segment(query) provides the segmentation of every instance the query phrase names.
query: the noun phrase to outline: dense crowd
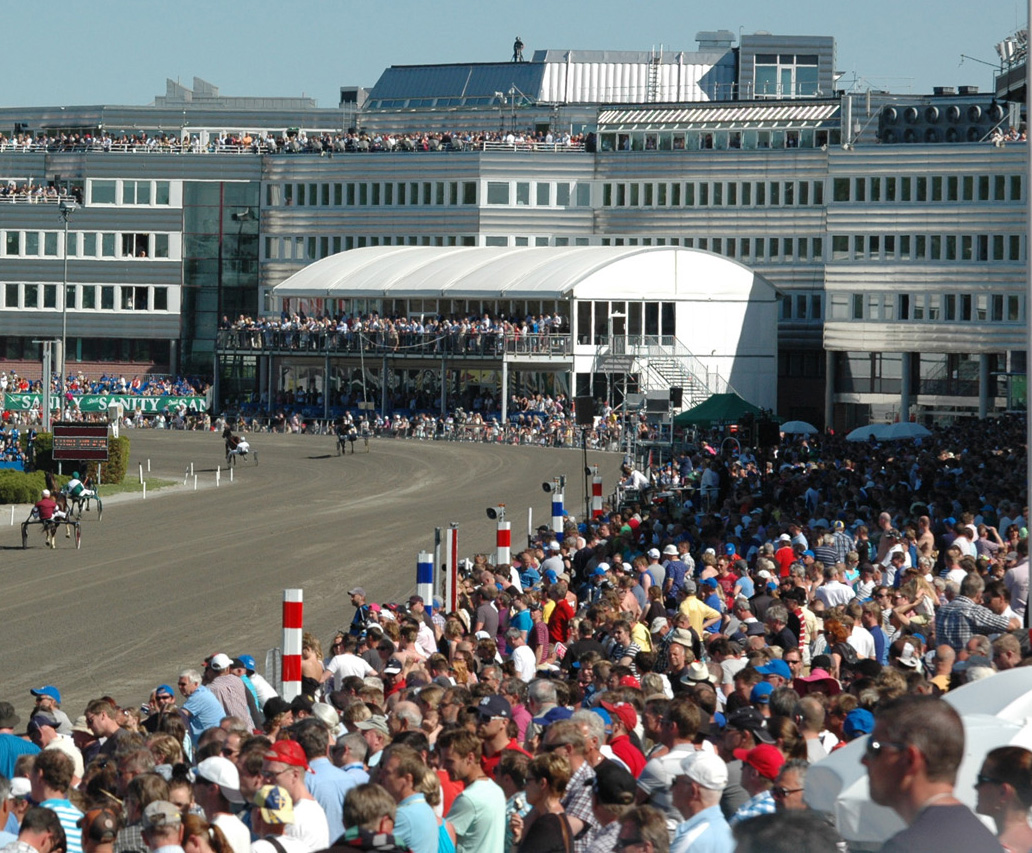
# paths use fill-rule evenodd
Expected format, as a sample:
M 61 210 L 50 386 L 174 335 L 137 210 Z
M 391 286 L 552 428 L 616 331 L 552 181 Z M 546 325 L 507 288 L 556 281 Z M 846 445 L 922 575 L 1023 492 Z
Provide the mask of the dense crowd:
M 301 853 L 323 849 L 480 853 L 652 851 L 831 851 L 844 849 L 830 816 L 811 811 L 805 795 L 808 767 L 854 740 L 864 738 L 871 799 L 896 811 L 906 826 L 882 850 L 1032 850 L 1032 752 L 1005 742 L 981 756 L 977 809 L 995 823 L 995 836 L 955 797 L 954 780 L 965 751 L 962 719 L 941 696 L 1031 662 L 1027 630 L 1028 556 L 1024 421 L 1009 417 L 942 428 L 921 443 L 847 444 L 832 436 L 816 436 L 776 450 L 719 455 L 716 440 L 646 473 L 624 466 L 627 500 L 588 523 L 568 519 L 561 532 L 544 527 L 505 564 L 482 552 L 464 563 L 454 609 L 414 595 L 400 603 L 372 601 L 362 586 L 350 588 L 350 624 L 330 636 L 327 651 L 311 632 L 303 635 L 300 695 L 288 702 L 257 674 L 254 658 L 219 653 L 152 690 L 141 713 L 134 701 L 97 697 L 74 722 L 61 713 L 59 689 L 41 686 L 25 726 L 11 703 L 0 703 L 0 771 L 14 791 L 8 828 L 26 844 L 8 853 L 93 850 L 110 842 L 113 852 L 181 849 L 190 853 Z M 42 827 L 66 845 L 36 845 Z M 697 477 L 698 491 L 677 491 Z
M 330 154 L 396 152 L 428 152 L 481 150 L 490 146 L 503 146 L 527 150 L 584 150 L 584 136 L 562 132 L 518 130 L 504 131 L 433 131 L 400 133 L 355 131 L 337 132 L 308 132 L 303 130 L 297 133 L 243 132 L 223 132 L 211 135 L 204 143 L 197 134 L 135 133 L 112 134 L 103 130 L 96 133 L 26 134 L 0 135 L 0 151 L 69 151 L 159 153 L 214 153 L 293 154 Z
M 90 377 L 80 371 L 66 375 L 63 392 L 69 395 L 91 395 L 114 394 L 129 396 L 193 396 L 205 394 L 210 384 L 206 379 L 194 376 L 179 376 L 135 375 L 129 378 L 122 374 L 102 374 L 98 377 Z M 32 380 L 19 374 L 15 371 L 0 370 L 0 393 L 41 393 L 43 389 L 43 379 Z M 62 393 L 62 378 L 55 374 L 51 380 L 51 393 Z

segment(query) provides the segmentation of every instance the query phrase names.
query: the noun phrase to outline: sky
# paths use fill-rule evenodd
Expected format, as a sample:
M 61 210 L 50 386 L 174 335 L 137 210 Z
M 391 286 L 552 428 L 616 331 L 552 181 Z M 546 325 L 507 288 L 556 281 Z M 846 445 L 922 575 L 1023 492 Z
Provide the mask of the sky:
M 695 33 L 705 30 L 834 36 L 837 43 L 837 70 L 843 72 L 842 88 L 883 89 L 898 93 L 928 93 L 934 85 L 978 85 L 983 92 L 992 90 L 993 69 L 974 60 L 999 65 L 994 45 L 1028 23 L 1027 0 L 862 0 L 856 3 L 803 0 L 545 0 L 307 0 L 174 0 L 48 0 L 41 2 L 4 0 L 0 6 L 6 36 L 0 86 L 0 105 L 7 107 L 100 104 L 145 105 L 164 93 L 166 77 L 191 87 L 194 76 L 207 80 L 229 96 L 309 96 L 322 107 L 336 107 L 341 85 L 372 86 L 389 65 L 510 60 L 514 36 L 521 35 L 528 60 L 536 49 L 696 50 Z

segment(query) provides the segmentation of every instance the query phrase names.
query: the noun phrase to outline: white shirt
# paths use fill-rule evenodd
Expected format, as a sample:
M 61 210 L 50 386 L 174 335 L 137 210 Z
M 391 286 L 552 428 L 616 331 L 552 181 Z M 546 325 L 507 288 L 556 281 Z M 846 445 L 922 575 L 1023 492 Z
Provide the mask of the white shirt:
M 815 596 L 825 603 L 826 608 L 830 609 L 837 606 L 845 604 L 852 600 L 855 596 L 853 588 L 839 581 L 831 581 L 823 585 L 816 590 Z
M 288 826 L 285 835 L 303 841 L 309 851 L 325 850 L 330 844 L 328 822 L 324 810 L 315 799 L 302 799 L 294 802 L 294 823 Z
M 213 823 L 222 831 L 234 853 L 250 853 L 251 842 L 250 831 L 239 818 L 232 814 L 226 813 L 219 813 Z
M 333 657 L 326 665 L 326 670 L 334 674 L 334 690 L 340 690 L 343 679 L 354 676 L 361 678 L 377 674 L 375 670 L 366 660 L 350 653 L 345 653 Z
M 873 637 L 868 630 L 857 623 L 853 629 L 850 636 L 847 640 L 848 644 L 855 649 L 859 657 L 864 658 L 874 658 L 876 654 L 875 643 Z
M 514 665 L 518 676 L 523 681 L 528 683 L 533 680 L 536 674 L 536 657 L 533 651 L 524 643 L 513 650 L 511 656 Z

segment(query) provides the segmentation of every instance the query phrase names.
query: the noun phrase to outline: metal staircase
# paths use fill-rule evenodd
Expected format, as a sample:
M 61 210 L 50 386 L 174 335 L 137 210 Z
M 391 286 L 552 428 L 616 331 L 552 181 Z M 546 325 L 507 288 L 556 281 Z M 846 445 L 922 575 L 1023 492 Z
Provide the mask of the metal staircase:
M 704 401 L 714 394 L 725 393 L 734 390 L 720 374 L 708 369 L 677 338 L 665 336 L 616 336 L 610 344 L 600 348 L 595 358 L 595 372 L 610 374 L 638 374 L 640 392 L 661 391 L 680 386 L 683 390 L 682 408 L 688 409 Z

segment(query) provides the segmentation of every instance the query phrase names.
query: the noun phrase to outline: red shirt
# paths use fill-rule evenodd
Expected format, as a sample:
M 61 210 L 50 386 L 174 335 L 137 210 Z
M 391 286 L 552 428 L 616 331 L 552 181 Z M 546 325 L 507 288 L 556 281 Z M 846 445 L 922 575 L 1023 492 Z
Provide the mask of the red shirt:
M 647 763 L 645 757 L 639 749 L 634 746 L 628 735 L 619 735 L 611 740 L 609 744 L 614 754 L 626 764 L 635 778 L 640 776 Z
M 36 503 L 35 507 L 38 511 L 40 519 L 45 520 L 51 519 L 57 507 L 56 501 L 49 497 L 45 497 Z
M 436 772 L 441 783 L 442 791 L 442 804 L 445 815 L 449 811 L 454 800 L 461 794 L 464 789 L 464 783 L 457 781 L 453 781 L 445 770 L 438 769 Z
M 562 599 L 557 601 L 548 621 L 548 628 L 549 638 L 552 643 L 567 643 L 570 622 L 576 616 L 568 600 Z
M 780 576 L 784 577 L 788 576 L 790 567 L 796 560 L 795 552 L 790 544 L 777 550 L 774 556 L 780 567 Z
M 511 739 L 509 743 L 502 748 L 499 752 L 492 756 L 482 755 L 481 764 L 483 770 L 493 781 L 495 777 L 495 771 L 501 759 L 503 751 L 513 750 L 528 756 L 529 759 L 535 757 L 522 748 L 515 739 Z

